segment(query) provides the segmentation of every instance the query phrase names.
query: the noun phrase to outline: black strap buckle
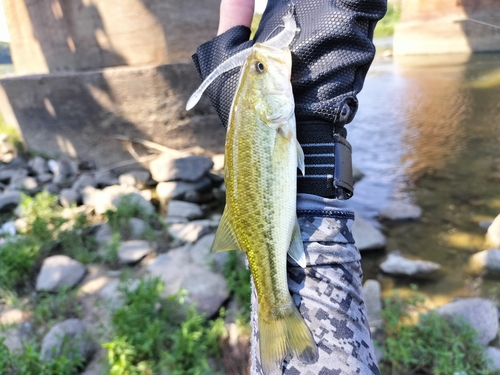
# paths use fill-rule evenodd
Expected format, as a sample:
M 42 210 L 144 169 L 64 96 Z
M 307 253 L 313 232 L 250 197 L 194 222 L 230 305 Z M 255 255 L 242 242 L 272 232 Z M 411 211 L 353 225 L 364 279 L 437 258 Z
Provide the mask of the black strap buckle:
M 354 185 L 352 163 L 352 147 L 346 139 L 338 134 L 334 134 L 334 143 L 335 165 L 333 183 L 337 198 L 340 199 L 349 199 L 353 194 Z

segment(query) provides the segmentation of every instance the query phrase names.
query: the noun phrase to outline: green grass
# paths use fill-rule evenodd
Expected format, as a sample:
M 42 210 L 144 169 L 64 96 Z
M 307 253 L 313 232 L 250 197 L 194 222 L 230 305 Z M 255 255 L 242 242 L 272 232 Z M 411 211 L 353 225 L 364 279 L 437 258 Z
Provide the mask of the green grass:
M 382 314 L 384 322 L 384 358 L 381 368 L 381 373 L 396 375 L 418 374 L 449 375 L 453 374 L 484 375 L 492 374 L 487 368 L 487 362 L 483 354 L 484 348 L 476 342 L 477 332 L 465 321 L 449 320 L 431 311 L 420 315 L 417 323 L 412 321 L 409 311 L 417 309 L 422 306 L 422 299 L 414 296 L 403 298 L 396 295 L 385 299 Z
M 394 26 L 399 22 L 401 15 L 401 11 L 400 7 L 396 7 L 390 4 L 388 4 L 387 12 L 383 19 L 378 22 L 374 32 L 374 37 L 377 38 L 390 36 L 394 34 Z
M 228 289 L 240 307 L 239 318 L 240 323 L 244 325 L 248 325 L 250 321 L 251 305 L 251 289 L 250 270 L 246 268 L 244 258 L 239 251 L 230 251 L 228 254 L 228 258 L 225 264 L 223 273 L 227 281 Z
M 159 374 L 163 372 L 172 375 L 200 375 L 217 373 L 209 363 L 209 358 L 216 358 L 219 354 L 219 339 L 225 332 L 222 317 L 210 322 L 193 307 L 185 305 L 182 294 L 166 299 L 160 297 L 163 287 L 162 281 L 155 279 L 141 279 L 139 286 L 133 291 L 128 290 L 126 283 L 122 284 L 120 289 L 124 296 L 124 305 L 112 314 L 113 333 L 114 339 L 102 345 L 108 350 L 109 375 L 131 374 Z

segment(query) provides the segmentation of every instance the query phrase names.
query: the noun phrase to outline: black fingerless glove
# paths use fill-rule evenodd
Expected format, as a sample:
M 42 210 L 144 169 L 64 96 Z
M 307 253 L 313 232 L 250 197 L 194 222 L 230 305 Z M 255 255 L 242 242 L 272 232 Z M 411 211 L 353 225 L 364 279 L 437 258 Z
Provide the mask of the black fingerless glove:
M 353 186 L 349 144 L 346 140 L 346 131 L 344 126 L 352 120 L 357 110 L 358 103 L 356 97 L 363 85 L 366 74 L 375 54 L 375 48 L 372 42 L 373 31 L 377 21 L 382 18 L 386 10 L 386 0 L 293 0 L 294 11 L 300 32 L 292 44 L 292 83 L 295 101 L 297 124 L 297 137 L 305 153 L 306 176 L 298 175 L 298 192 L 312 194 L 330 198 L 348 199 L 352 194 Z M 290 11 L 291 2 L 279 0 L 269 0 L 258 30 L 253 41 L 249 41 L 250 31 L 247 27 L 238 26 L 199 47 L 193 59 L 202 79 L 230 56 L 252 45 L 254 41 L 262 42 L 279 33 L 283 25 L 283 16 Z M 206 90 L 225 127 L 228 120 L 231 105 L 238 81 L 238 68 L 223 74 Z

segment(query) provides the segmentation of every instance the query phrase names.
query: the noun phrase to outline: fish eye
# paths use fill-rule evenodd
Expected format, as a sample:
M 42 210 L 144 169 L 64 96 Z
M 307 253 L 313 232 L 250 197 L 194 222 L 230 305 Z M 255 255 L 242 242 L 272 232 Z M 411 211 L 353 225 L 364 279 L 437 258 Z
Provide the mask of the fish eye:
M 265 71 L 265 66 L 262 62 L 258 61 L 255 64 L 255 68 L 257 72 L 262 73 Z

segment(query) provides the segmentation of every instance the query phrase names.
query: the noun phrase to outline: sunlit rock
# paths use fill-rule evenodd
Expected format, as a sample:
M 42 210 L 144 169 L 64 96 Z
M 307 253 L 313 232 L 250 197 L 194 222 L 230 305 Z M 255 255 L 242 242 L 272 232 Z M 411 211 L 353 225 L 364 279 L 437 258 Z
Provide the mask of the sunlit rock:
M 500 213 L 494 220 L 487 230 L 486 238 L 488 242 L 492 244 L 495 248 L 500 248 Z
M 63 288 L 69 288 L 78 284 L 83 278 L 86 272 L 86 267 L 79 262 L 65 255 L 55 255 L 45 259 L 42 266 L 36 282 L 36 291 L 44 291 L 55 292 Z
M 436 275 L 434 274 L 442 268 L 439 264 L 433 262 L 420 260 L 413 260 L 405 258 L 398 252 L 391 252 L 386 259 L 380 266 L 381 270 L 385 273 L 395 276 L 403 276 L 421 278 L 425 278 Z
M 500 249 L 489 249 L 477 253 L 471 256 L 470 261 L 469 259 L 468 269 L 471 273 L 479 275 L 484 273 L 490 276 L 500 276 Z
M 202 265 L 192 262 L 189 253 L 189 247 L 181 247 L 170 251 L 157 257 L 155 261 L 148 266 L 148 270 L 151 275 L 155 277 L 160 277 L 165 286 L 165 292 L 166 296 L 175 294 L 181 289 L 187 290 L 188 294 L 186 298 L 189 303 L 195 302 L 199 311 L 211 316 L 217 312 L 229 295 L 225 278 L 219 273 L 213 271 L 205 264 Z
M 138 262 L 147 255 L 153 251 L 152 247 L 148 241 L 138 240 L 133 240 L 129 241 L 121 242 L 118 252 L 118 257 L 121 263 L 128 264 L 133 264 Z
M 209 158 L 198 155 L 192 155 L 181 157 L 173 157 L 169 154 L 165 153 L 150 163 L 150 171 L 153 179 L 158 182 L 162 182 L 178 180 L 191 182 L 195 182 L 204 176 L 214 165 L 213 161 Z
M 497 335 L 499 326 L 498 317 L 498 311 L 494 303 L 490 300 L 479 298 L 467 298 L 465 299 L 461 299 L 440 307 L 434 310 L 439 314 L 447 318 L 456 319 L 462 319 L 469 323 L 478 333 L 477 341 L 479 344 L 486 345 L 494 339 Z

